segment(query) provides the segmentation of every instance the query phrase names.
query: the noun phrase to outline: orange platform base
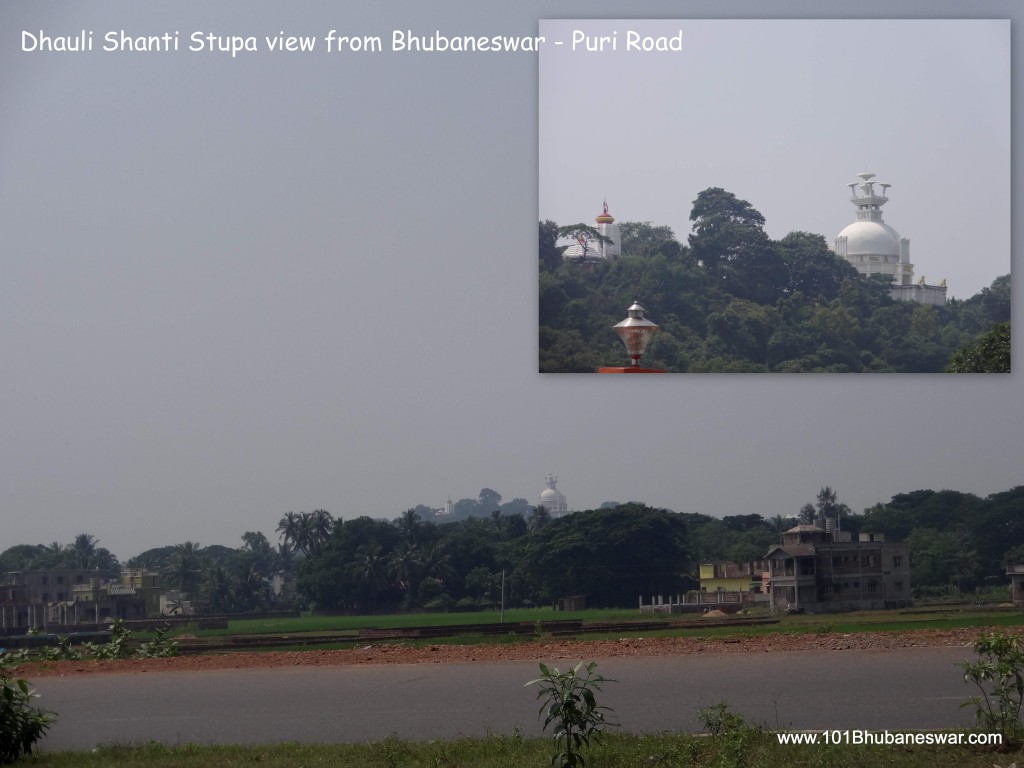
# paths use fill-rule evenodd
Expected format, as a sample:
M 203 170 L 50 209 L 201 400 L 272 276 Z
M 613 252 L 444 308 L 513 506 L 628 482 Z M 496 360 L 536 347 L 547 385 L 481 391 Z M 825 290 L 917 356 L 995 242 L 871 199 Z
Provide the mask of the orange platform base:
M 641 373 L 667 373 L 667 371 L 662 369 L 653 369 L 634 367 L 604 367 L 598 369 L 597 373 L 608 374 Z

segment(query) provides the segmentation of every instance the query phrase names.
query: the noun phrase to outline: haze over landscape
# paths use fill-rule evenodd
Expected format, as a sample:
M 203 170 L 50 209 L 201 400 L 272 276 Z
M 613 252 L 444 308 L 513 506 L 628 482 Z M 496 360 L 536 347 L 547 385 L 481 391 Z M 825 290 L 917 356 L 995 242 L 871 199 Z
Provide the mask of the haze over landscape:
M 546 472 L 556 473 L 572 510 L 616 500 L 714 515 L 793 515 L 827 483 L 854 512 L 911 489 L 947 488 L 986 496 L 1021 484 L 1024 410 L 1020 376 L 668 376 L 642 379 L 537 374 L 537 220 L 590 221 L 606 196 L 617 219 L 667 224 L 685 241 L 691 202 L 703 187 L 723 186 L 762 211 L 772 238 L 797 228 L 831 237 L 854 218 L 845 185 L 866 169 L 893 185 L 885 219 L 910 240 L 917 273 L 948 281 L 951 295 L 964 299 L 1011 270 L 1010 219 L 1020 224 L 1020 160 L 1009 156 L 1010 90 L 1020 116 L 1020 61 L 1009 67 L 1010 36 L 1000 22 L 940 24 L 970 55 L 950 55 L 950 38 L 923 51 L 910 21 L 869 22 L 701 21 L 676 69 L 640 55 L 620 79 L 598 53 L 566 61 L 561 90 L 541 79 L 537 54 L 115 53 L 22 52 L 21 30 L 64 34 L 125 29 L 141 35 L 200 30 L 239 35 L 358 33 L 537 34 L 539 18 L 620 17 L 622 6 L 604 2 L 351 6 L 320 2 L 289 8 L 270 3 L 32 3 L 19 0 L 0 6 L 0 233 L 0 356 L 0 547 L 63 541 L 87 531 L 123 560 L 149 548 L 189 540 L 237 547 L 245 530 L 273 531 L 285 512 L 326 508 L 336 517 L 395 517 L 419 503 L 437 507 L 487 488 L 536 503 Z M 693 2 L 684 9 L 691 17 L 818 16 L 817 3 Z M 1006 1 L 928 4 L 927 16 L 1021 20 L 1018 5 Z M 834 18 L 921 17 L 916 3 L 845 2 L 826 9 Z M 680 15 L 679 3 L 642 2 L 629 11 L 649 19 Z M 579 122 L 549 142 L 536 131 L 549 119 Z M 866 106 L 851 91 L 861 76 L 872 84 Z M 604 148 L 608 163 L 589 162 Z

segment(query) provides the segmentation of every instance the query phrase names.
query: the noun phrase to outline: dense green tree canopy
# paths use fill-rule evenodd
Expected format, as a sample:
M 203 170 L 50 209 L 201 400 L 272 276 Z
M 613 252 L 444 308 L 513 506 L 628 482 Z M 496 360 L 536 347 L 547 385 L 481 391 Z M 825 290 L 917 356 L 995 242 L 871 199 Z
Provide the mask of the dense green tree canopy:
M 507 605 L 548 604 L 563 596 L 583 594 L 592 606 L 634 606 L 639 595 L 674 594 L 696 587 L 699 563 L 725 560 L 740 563 L 762 558 L 797 521 L 811 522 L 818 513 L 840 517 L 842 529 L 856 536 L 859 531 L 883 533 L 890 540 L 910 543 L 913 589 L 921 596 L 1006 586 L 1005 565 L 1024 560 L 1024 485 L 985 497 L 952 490 L 918 490 L 897 495 L 858 514 L 853 514 L 831 486 L 823 485 L 812 503 L 768 519 L 758 512 L 732 514 L 721 519 L 698 513 L 677 513 L 636 503 L 603 505 L 599 508 L 555 517 L 539 506 L 525 514 L 500 508 L 461 519 L 423 517 L 414 506 L 390 522 L 362 516 L 343 521 L 333 518 L 330 535 L 320 546 L 291 564 L 291 548 L 272 546 L 263 532 L 246 531 L 238 548 L 189 542 L 149 550 L 129 560 L 129 566 L 161 571 L 165 587 L 181 589 L 213 611 L 255 611 L 270 604 L 359 612 L 372 612 L 422 607 L 432 609 L 474 609 L 498 603 L 503 571 Z M 66 545 L 15 545 L 0 553 L 2 571 L 68 568 L 99 551 L 96 538 L 84 533 Z M 281 568 L 296 568 L 298 593 L 270 598 L 267 579 Z M 484 488 L 478 498 L 491 507 L 500 502 L 500 493 Z
M 539 368 L 551 372 L 594 372 L 598 367 L 625 363 L 625 351 L 611 328 L 637 299 L 660 328 L 644 359 L 647 366 L 682 372 L 943 372 L 958 349 L 965 347 L 954 370 L 990 369 L 1004 359 L 1008 367 L 1009 327 L 999 331 L 983 348 L 964 346 L 997 323 L 1009 322 L 1010 278 L 1002 275 L 978 295 L 939 308 L 892 300 L 886 276 L 867 279 L 829 249 L 822 235 L 795 231 L 774 242 L 764 232 L 764 217 L 749 203 L 718 187 L 700 192 L 689 215 L 694 229 L 682 246 L 669 229 L 646 222 L 620 222 L 621 259 L 586 266 L 557 259 L 559 228 L 553 221 L 540 223 L 539 327 Z
M 1011 344 L 1010 321 L 997 324 L 987 333 L 980 336 L 955 352 L 947 369 L 950 373 L 1009 373 L 1011 369 Z

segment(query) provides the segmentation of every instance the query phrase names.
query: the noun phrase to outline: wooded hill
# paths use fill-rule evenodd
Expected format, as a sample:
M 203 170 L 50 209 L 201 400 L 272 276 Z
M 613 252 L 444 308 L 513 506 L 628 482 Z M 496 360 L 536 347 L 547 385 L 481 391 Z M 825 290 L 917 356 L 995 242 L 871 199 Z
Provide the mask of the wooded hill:
M 323 510 L 286 514 L 277 525 L 281 543 L 275 546 L 261 532 L 244 532 L 238 549 L 187 542 L 149 550 L 131 559 L 127 565 L 161 573 L 164 587 L 183 590 L 213 611 L 250 611 L 270 607 L 264 579 L 282 570 L 297 572 L 296 590 L 275 599 L 275 607 L 314 608 L 364 613 L 423 608 L 434 610 L 485 608 L 499 603 L 504 570 L 506 606 L 545 605 L 564 595 L 585 594 L 589 606 L 634 607 L 638 595 L 677 594 L 699 587 L 698 564 L 709 561 L 745 562 L 763 557 L 787 529 L 819 512 L 840 515 L 842 528 L 855 534 L 862 530 L 883 533 L 891 540 L 909 542 L 914 597 L 942 596 L 991 587 L 1008 595 L 1005 565 L 1024 562 L 1024 485 L 985 497 L 951 490 L 920 490 L 895 496 L 889 501 L 853 515 L 828 486 L 792 516 L 749 513 L 716 518 L 695 512 L 678 513 L 633 502 L 551 518 L 542 507 L 533 507 L 527 515 L 495 509 L 488 515 L 446 522 L 437 517 L 424 518 L 411 508 L 392 521 L 357 516 L 342 521 Z M 15 545 L 0 554 L 0 572 L 118 564 L 91 536 L 83 533 L 69 546 Z M 480 498 L 492 501 L 494 492 L 484 488 Z
M 779 240 L 771 240 L 764 231 L 764 217 L 748 203 L 719 188 L 701 191 L 690 214 L 695 228 L 685 245 L 676 240 L 671 228 L 644 222 L 620 222 L 621 256 L 613 262 L 586 265 L 562 258 L 558 223 L 543 220 L 539 226 L 539 365 L 541 372 L 594 372 L 598 367 L 629 364 L 625 351 L 611 327 L 626 316 L 626 308 L 638 299 L 660 328 L 642 364 L 675 372 L 940 372 L 946 370 L 955 352 L 1010 319 L 1010 275 L 997 277 L 989 287 L 966 300 L 952 300 L 942 308 L 891 299 L 886 277 L 865 278 L 828 248 L 824 236 L 794 231 Z M 1009 328 L 1007 324 L 1005 350 L 1007 369 L 1009 362 Z

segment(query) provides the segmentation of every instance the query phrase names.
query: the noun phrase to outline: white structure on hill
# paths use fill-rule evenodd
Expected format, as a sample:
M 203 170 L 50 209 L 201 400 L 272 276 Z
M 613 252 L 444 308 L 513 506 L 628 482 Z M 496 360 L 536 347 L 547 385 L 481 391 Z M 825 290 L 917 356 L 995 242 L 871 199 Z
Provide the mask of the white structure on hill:
M 539 504 L 545 508 L 552 516 L 558 516 L 568 512 L 567 504 L 565 495 L 556 488 L 557 477 L 549 472 L 545 477 L 546 488 L 540 493 Z
M 602 213 L 595 218 L 597 232 L 611 242 L 595 241 L 584 236 L 580 237 L 563 252 L 563 259 L 585 263 L 594 263 L 602 261 L 618 259 L 620 255 L 621 235 L 614 218 L 610 214 L 606 200 L 603 204 Z
M 844 258 L 864 276 L 883 274 L 891 277 L 892 283 L 891 295 L 894 299 L 941 306 L 946 303 L 946 288 L 944 279 L 939 285 L 926 285 L 922 276 L 915 284 L 913 265 L 910 261 L 910 242 L 882 220 L 881 207 L 888 201 L 887 190 L 892 184 L 871 181 L 876 174 L 866 172 L 857 174 L 862 181 L 848 184 L 852 195 L 850 200 L 857 208 L 857 220 L 843 229 L 835 239 L 833 249 L 836 254 Z M 876 193 L 875 184 L 882 189 Z

